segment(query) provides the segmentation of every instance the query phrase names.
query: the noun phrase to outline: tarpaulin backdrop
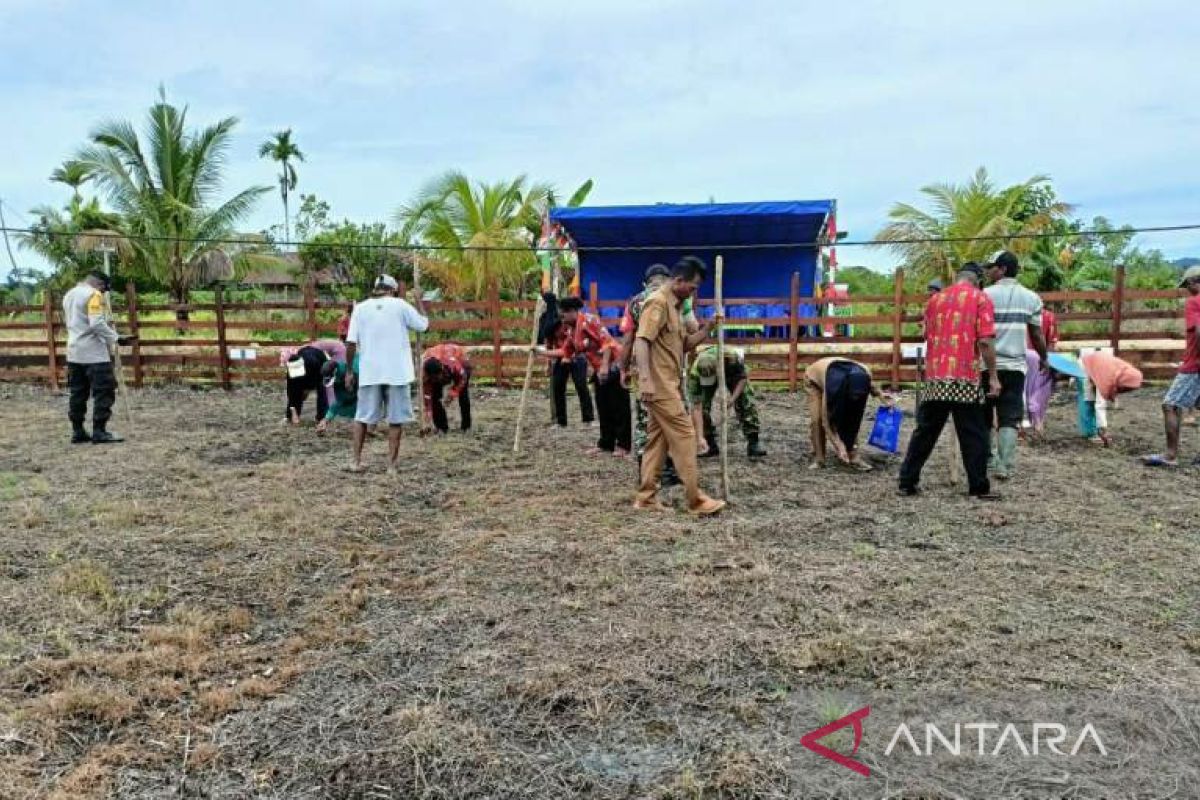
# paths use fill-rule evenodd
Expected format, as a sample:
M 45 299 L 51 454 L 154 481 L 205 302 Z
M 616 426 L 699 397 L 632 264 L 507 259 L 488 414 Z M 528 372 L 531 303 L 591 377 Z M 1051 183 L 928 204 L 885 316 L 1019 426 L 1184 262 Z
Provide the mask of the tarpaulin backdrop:
M 817 243 L 836 204 L 831 200 L 813 201 L 559 208 L 551 209 L 550 219 L 564 227 L 579 248 L 583 287 L 597 281 L 600 299 L 625 299 L 640 290 L 643 273 L 653 262 L 671 266 L 684 255 L 699 255 L 710 267 L 710 278 L 701 288 L 700 297 L 713 297 L 712 271 L 717 254 L 724 255 L 725 297 L 788 297 L 792 272 L 800 272 L 800 296 L 812 296 L 820 277 Z M 591 248 L 651 247 L 668 247 L 664 250 L 596 250 Z M 751 249 L 728 249 L 740 245 L 757 245 Z

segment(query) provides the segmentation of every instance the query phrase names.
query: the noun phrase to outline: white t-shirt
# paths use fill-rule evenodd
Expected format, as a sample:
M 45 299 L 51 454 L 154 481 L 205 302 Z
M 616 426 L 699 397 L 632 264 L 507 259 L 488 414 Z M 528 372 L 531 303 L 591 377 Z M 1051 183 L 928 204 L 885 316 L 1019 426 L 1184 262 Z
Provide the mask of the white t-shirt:
M 364 386 L 375 385 L 404 385 L 412 383 L 415 378 L 409 335 L 409 329 L 421 332 L 428 328 L 428 320 L 407 302 L 399 298 L 382 296 L 370 298 L 357 304 L 352 313 L 346 341 L 356 344 L 359 355 L 359 384 Z

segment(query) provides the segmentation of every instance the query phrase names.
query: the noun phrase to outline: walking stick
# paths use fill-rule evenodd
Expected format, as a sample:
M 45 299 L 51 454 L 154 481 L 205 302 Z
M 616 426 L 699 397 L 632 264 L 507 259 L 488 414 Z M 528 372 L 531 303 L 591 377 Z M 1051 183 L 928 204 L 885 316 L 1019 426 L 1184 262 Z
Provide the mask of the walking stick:
M 513 450 L 514 454 L 519 453 L 523 419 L 535 355 L 540 318 L 545 308 L 544 299 L 539 295 L 533 316 L 531 336 L 526 365 L 522 390 L 516 423 Z
M 129 431 L 132 432 L 134 426 L 131 409 L 126 391 L 126 384 L 123 377 L 123 370 L 121 360 L 119 344 L 113 344 L 110 354 L 113 360 L 115 392 L 120 401 L 120 405 L 124 410 L 124 415 Z M 105 314 L 109 325 L 112 326 L 113 314 L 111 300 L 111 289 L 103 294 Z M 105 252 L 106 272 L 111 279 L 111 274 L 107 268 L 108 254 Z
M 719 438 L 722 500 L 730 500 L 728 465 L 728 426 L 727 389 L 725 375 L 725 355 L 723 289 L 723 256 L 719 255 L 716 257 L 715 278 L 715 291 L 717 334 L 717 361 L 718 393 L 721 404 L 721 424 Z

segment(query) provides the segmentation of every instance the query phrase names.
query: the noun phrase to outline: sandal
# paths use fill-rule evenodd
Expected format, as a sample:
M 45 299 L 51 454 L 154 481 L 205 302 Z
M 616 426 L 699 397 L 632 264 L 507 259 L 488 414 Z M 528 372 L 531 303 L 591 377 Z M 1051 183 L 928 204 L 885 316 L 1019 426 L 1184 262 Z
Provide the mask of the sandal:
M 1169 460 L 1160 454 L 1153 454 L 1151 455 L 1143 456 L 1141 460 L 1143 465 L 1148 467 L 1165 468 L 1174 468 L 1178 466 L 1178 462 Z

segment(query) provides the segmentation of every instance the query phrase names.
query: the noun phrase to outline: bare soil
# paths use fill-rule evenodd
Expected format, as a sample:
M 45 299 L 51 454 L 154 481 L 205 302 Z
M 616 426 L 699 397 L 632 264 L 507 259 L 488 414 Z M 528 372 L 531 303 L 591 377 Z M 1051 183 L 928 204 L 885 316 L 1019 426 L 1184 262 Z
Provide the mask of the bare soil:
M 434 439 L 405 438 L 402 473 L 384 474 L 382 441 L 371 442 L 371 472 L 349 476 L 347 428 L 317 438 L 309 412 L 302 429 L 280 428 L 281 392 L 160 389 L 134 393 L 132 427 L 119 407 L 113 426 L 130 440 L 112 447 L 69 446 L 64 397 L 8 384 L 0 396 L 0 797 L 123 798 L 1010 797 L 1194 797 L 1200 784 L 1200 528 L 1196 513 L 1196 468 L 1149 471 L 1134 458 L 1162 447 L 1158 389 L 1124 399 L 1114 415 L 1116 447 L 1105 451 L 1075 436 L 1073 403 L 1054 407 L 1046 442 L 1021 447 L 1019 477 L 1001 486 L 1005 501 L 981 505 L 946 483 L 946 453 L 934 454 L 919 499 L 895 496 L 896 458 L 877 455 L 874 473 L 809 469 L 803 397 L 763 395 L 766 460 L 747 463 L 740 435 L 731 432 L 734 506 L 715 520 L 633 512 L 633 464 L 584 454 L 594 430 L 549 428 L 544 396 L 533 397 L 523 454 L 511 453 L 516 393 L 479 392 L 475 432 Z M 875 723 L 904 707 L 929 720 L 951 706 L 971 720 L 992 712 L 1027 721 L 1043 710 L 1078 730 L 1085 718 L 1100 720 L 1110 758 L 931 765 L 883 755 L 892 728 Z M 858 758 L 873 768 L 865 779 L 798 746 L 802 734 L 868 702 L 874 708 Z M 1184 455 L 1197 454 L 1200 430 L 1187 429 Z M 704 481 L 715 492 L 717 464 L 704 461 Z

